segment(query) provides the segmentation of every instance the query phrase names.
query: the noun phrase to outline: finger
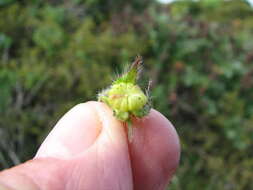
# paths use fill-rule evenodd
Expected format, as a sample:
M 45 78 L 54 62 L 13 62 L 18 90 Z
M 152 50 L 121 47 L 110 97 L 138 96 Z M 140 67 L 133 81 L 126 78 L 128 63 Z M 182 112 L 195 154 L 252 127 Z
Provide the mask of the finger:
M 146 117 L 140 120 L 135 120 L 133 128 L 133 139 L 129 146 L 130 151 L 131 155 L 131 160 L 133 172 L 134 184 L 135 190 L 154 190 L 152 189 L 160 190 L 164 190 L 169 181 L 174 173 L 178 165 L 180 154 L 180 146 L 178 136 L 174 128 L 170 122 L 160 113 L 154 110 L 151 110 L 150 114 Z
M 50 158 L 37 159 L 4 172 L 6 181 L 11 178 L 13 179 L 17 178 L 21 183 L 26 181 L 31 182 L 37 186 L 44 189 L 105 189 L 106 185 L 110 189 L 132 189 L 132 183 L 131 169 L 129 161 L 125 135 L 122 125 L 114 118 L 110 109 L 102 103 L 90 102 L 89 105 L 83 104 L 78 106 L 86 107 L 83 111 L 82 108 L 75 108 L 64 116 L 62 120 L 58 123 L 54 133 L 49 135 L 47 139 L 43 144 L 37 157 L 57 157 L 68 158 L 68 161 L 58 159 L 45 164 L 38 164 L 38 161 L 46 162 Z M 153 111 L 145 120 L 135 122 L 135 128 L 133 141 L 130 145 L 130 151 L 132 155 L 132 167 L 134 175 L 134 179 L 135 189 L 155 189 L 162 188 L 174 171 L 176 167 L 179 155 L 179 146 L 177 136 L 175 132 L 170 126 L 168 121 L 160 114 Z M 83 125 L 78 125 L 83 116 L 76 117 L 74 113 L 73 116 L 66 116 L 72 112 L 84 113 L 85 109 L 90 110 L 90 107 L 94 108 L 94 118 L 99 126 L 91 126 L 90 128 Z M 94 130 L 92 140 L 86 141 L 78 131 L 72 130 L 65 126 L 65 122 L 72 124 L 74 118 L 77 118 L 77 127 Z M 55 134 L 61 142 L 59 144 L 65 148 L 58 150 L 51 149 L 47 152 L 47 147 L 56 142 L 53 139 Z M 81 136 L 73 139 L 71 144 L 64 144 L 64 138 L 59 138 L 58 133 L 66 137 L 65 141 L 70 137 L 74 138 L 74 134 Z M 73 152 L 70 145 L 76 145 L 75 140 L 81 143 L 81 147 L 75 148 Z M 159 137 L 164 146 L 159 143 L 155 143 Z M 66 150 L 63 155 L 59 150 Z M 11 183 L 11 187 L 15 187 L 15 183 Z M 64 117 L 68 117 L 64 123 Z M 153 134 L 155 130 L 158 134 Z M 171 139 L 171 142 L 165 139 Z M 161 151 L 157 153 L 156 149 Z M 29 180 L 23 180 L 24 177 Z M 59 130 L 63 127 L 63 131 Z

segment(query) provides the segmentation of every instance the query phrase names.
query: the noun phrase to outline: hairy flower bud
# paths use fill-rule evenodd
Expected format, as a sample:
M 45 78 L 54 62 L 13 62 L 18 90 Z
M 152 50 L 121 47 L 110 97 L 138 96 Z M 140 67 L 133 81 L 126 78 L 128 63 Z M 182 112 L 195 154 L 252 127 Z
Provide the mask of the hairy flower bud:
M 150 105 L 149 98 L 144 93 L 138 85 L 137 80 L 139 72 L 138 73 L 142 61 L 141 57 L 137 56 L 136 60 L 134 62 L 131 66 L 128 71 L 116 80 L 113 83 L 110 87 L 98 95 L 98 100 L 106 103 L 113 111 L 116 118 L 124 122 L 130 121 L 131 117 L 138 117 L 140 118 L 148 114 L 150 110 Z

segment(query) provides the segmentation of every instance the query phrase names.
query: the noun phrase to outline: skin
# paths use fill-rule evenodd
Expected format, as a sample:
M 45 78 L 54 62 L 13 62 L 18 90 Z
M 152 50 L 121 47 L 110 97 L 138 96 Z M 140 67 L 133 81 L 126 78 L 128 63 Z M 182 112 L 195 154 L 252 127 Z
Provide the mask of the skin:
M 39 189 L 48 190 L 88 190 L 92 189 L 101 190 L 164 190 L 175 171 L 178 165 L 180 154 L 180 148 L 178 136 L 172 124 L 161 114 L 155 110 L 151 110 L 150 114 L 142 119 L 138 119 L 133 122 L 133 134 L 131 142 L 128 141 L 124 125 L 113 117 L 113 113 L 104 103 L 96 102 L 87 102 L 76 106 L 63 116 L 52 130 L 40 147 L 35 157 L 31 160 L 10 169 L 5 170 L 0 173 L 0 190 L 10 189 L 13 190 L 35 190 Z

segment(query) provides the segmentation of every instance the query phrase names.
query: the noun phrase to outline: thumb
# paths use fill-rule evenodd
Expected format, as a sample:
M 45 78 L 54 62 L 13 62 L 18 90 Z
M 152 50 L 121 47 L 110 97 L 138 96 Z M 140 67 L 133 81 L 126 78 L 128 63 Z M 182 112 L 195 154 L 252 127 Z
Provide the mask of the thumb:
M 14 189 L 69 189 L 73 190 L 82 189 L 132 189 L 132 177 L 127 143 L 123 125 L 114 118 L 111 110 L 104 104 L 96 102 L 88 102 L 88 103 L 77 105 L 66 114 L 56 125 L 50 133 L 39 149 L 34 159 L 26 163 L 5 171 L 0 174 L 0 183 L 4 184 Z
M 126 144 L 125 135 L 121 122 L 117 121 L 114 117 L 112 112 L 105 104 L 98 102 L 88 102 L 86 103 L 80 104 L 74 107 L 61 118 L 53 129 L 42 144 L 39 149 L 35 157 L 36 158 L 48 157 L 52 157 L 64 159 L 71 159 L 81 155 L 83 153 L 84 153 L 94 145 L 94 143 L 105 143 L 105 147 L 109 143 L 115 144 L 118 146 L 124 146 L 127 148 Z

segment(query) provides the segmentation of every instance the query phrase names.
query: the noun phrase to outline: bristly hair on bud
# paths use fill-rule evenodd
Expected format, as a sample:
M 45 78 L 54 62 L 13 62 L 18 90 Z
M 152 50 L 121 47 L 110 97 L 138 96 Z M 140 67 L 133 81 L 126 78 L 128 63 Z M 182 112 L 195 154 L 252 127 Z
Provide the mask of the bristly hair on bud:
M 141 71 L 141 67 L 143 62 L 142 58 L 139 54 L 135 59 L 135 61 L 129 66 L 128 67 L 126 72 L 120 77 L 113 82 L 113 84 L 119 83 L 122 82 L 131 83 L 136 84 L 139 77 Z
M 138 74 L 139 71 L 140 73 L 140 69 L 143 62 L 142 56 L 138 55 L 137 55 L 135 59 L 135 60 L 130 67 L 130 70 L 134 69 L 132 70 L 136 69 Z
M 151 83 L 150 82 L 145 93 L 141 89 L 137 83 L 138 78 L 140 74 L 141 64 L 142 66 L 143 61 L 141 56 L 137 56 L 135 60 L 125 73 L 124 73 L 111 84 L 107 89 L 102 91 L 98 96 L 98 100 L 103 102 L 107 104 L 113 111 L 115 117 L 119 120 L 126 123 L 130 126 L 132 118 L 141 118 L 147 115 L 151 108 L 151 104 L 149 95 L 149 91 Z

